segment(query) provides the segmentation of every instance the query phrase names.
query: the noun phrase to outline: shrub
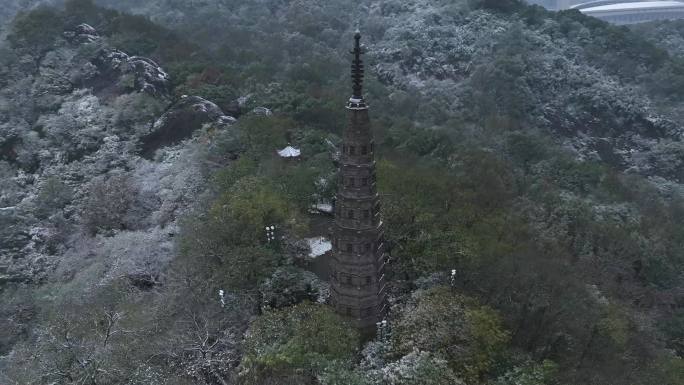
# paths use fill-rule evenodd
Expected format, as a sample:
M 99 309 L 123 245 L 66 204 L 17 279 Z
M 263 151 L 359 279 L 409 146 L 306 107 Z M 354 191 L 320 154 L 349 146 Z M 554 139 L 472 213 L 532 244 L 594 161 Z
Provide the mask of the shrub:
M 271 383 L 276 384 L 299 384 L 314 383 L 314 378 L 325 371 L 326 367 L 342 362 L 350 362 L 356 353 L 359 337 L 356 331 L 344 320 L 335 314 L 332 309 L 326 306 L 305 303 L 281 310 L 266 312 L 250 326 L 245 342 L 245 354 L 240 366 L 242 379 L 247 384 Z
M 296 232 L 304 227 L 303 219 L 299 217 L 297 210 L 286 195 L 281 194 L 273 188 L 267 179 L 254 176 L 249 176 L 241 179 L 228 191 L 218 198 L 214 203 L 209 213 L 211 222 L 222 225 L 221 231 L 225 231 L 231 234 L 231 238 L 234 244 L 251 245 L 265 240 L 264 226 L 275 226 L 280 230 L 288 228 Z
M 35 214 L 40 218 L 46 218 L 67 205 L 72 199 L 73 192 L 71 188 L 58 178 L 53 176 L 46 179 L 39 192 L 36 198 L 36 207 Z
M 93 235 L 99 232 L 108 232 L 114 230 L 122 230 L 128 228 L 130 224 L 127 215 L 137 192 L 129 177 L 125 175 L 114 175 L 107 179 L 99 178 L 93 181 L 88 190 L 88 195 L 85 200 L 81 214 L 82 222 L 87 232 Z
M 260 288 L 263 299 L 264 306 L 274 308 L 281 308 L 299 303 L 305 300 L 316 301 L 321 297 L 321 283 L 313 273 L 293 267 L 286 267 L 276 270 L 274 273 Z
M 258 116 L 250 116 L 241 119 L 237 126 L 240 131 L 240 137 L 253 155 L 261 156 L 273 153 L 287 144 L 285 137 L 286 132 L 294 127 L 294 122 L 289 119 L 276 117 Z
M 383 384 L 390 385 L 462 385 L 463 381 L 458 378 L 449 367 L 447 361 L 436 355 L 426 352 L 413 351 L 396 362 L 389 364 L 383 371 Z
M 492 365 L 496 357 L 505 347 L 510 336 L 503 327 L 502 322 L 497 313 L 487 307 L 479 306 L 469 299 L 457 294 L 447 287 L 438 287 L 424 292 L 419 292 L 403 310 L 393 328 L 392 343 L 397 354 L 406 355 L 416 349 L 440 354 L 448 360 L 450 367 L 460 374 L 470 383 L 477 383 Z
M 64 28 L 64 20 L 62 14 L 58 12 L 55 8 L 45 6 L 41 6 L 31 11 L 19 14 L 12 23 L 8 39 L 13 47 L 22 49 L 26 49 L 35 54 L 39 55 L 48 50 L 54 43 L 57 38 L 61 36 Z

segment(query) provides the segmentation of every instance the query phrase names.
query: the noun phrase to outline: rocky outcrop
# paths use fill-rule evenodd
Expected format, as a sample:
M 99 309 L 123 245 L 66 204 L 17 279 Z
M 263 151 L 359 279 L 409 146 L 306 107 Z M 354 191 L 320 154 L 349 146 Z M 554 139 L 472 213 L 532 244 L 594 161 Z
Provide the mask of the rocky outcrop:
M 88 24 L 83 23 L 77 26 L 70 30 L 64 32 L 64 37 L 70 42 L 78 44 L 92 43 L 100 38 L 99 34 L 96 29 Z
M 113 49 L 103 49 L 93 61 L 91 71 L 83 71 L 88 74 L 83 79 L 84 85 L 92 87 L 96 92 L 104 96 L 115 95 L 132 91 L 144 92 L 159 98 L 166 97 L 170 89 L 170 77 L 156 62 L 148 58 L 137 56 L 131 56 L 121 51 Z
M 134 87 L 137 90 L 158 96 L 168 93 L 169 89 L 169 83 L 170 79 L 168 74 L 156 63 L 152 60 L 144 57 L 134 56 L 128 58 L 128 69 L 132 72 L 135 77 L 135 82 Z
M 214 103 L 197 96 L 183 96 L 180 100 L 170 107 L 154 124 L 150 132 L 142 138 L 142 154 L 146 157 L 150 157 L 159 148 L 177 143 L 182 140 L 190 137 L 195 131 L 200 129 L 206 125 L 213 125 L 219 128 L 224 128 L 230 126 L 235 122 L 235 118 L 225 115 L 221 109 Z
M 258 107 L 257 107 L 252 110 L 252 114 L 259 116 L 272 116 L 272 114 L 273 114 L 271 110 L 265 107 L 261 106 L 260 106 Z

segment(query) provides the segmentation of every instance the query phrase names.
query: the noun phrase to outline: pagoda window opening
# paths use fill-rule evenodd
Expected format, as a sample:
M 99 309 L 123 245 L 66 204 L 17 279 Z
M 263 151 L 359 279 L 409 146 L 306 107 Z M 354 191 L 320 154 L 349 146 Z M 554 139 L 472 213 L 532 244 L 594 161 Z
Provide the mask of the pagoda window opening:
M 368 151 L 367 146 L 362 146 L 361 149 L 361 154 L 363 155 L 367 155 Z
M 349 178 L 348 181 L 348 186 L 351 187 L 355 187 L 355 178 Z
M 346 252 L 351 253 L 353 252 L 353 245 L 351 243 L 347 243 L 346 246 Z
M 349 146 L 349 155 L 355 155 L 355 146 Z
M 362 182 L 361 183 L 363 187 L 364 187 L 368 185 L 368 178 L 362 178 Z
M 370 276 L 366 276 L 365 279 L 366 285 L 370 285 L 372 281 L 372 277 Z
M 355 219 L 354 210 L 349 210 L 348 213 L 348 219 Z
M 363 214 L 364 219 L 369 219 L 370 217 L 370 212 L 369 210 L 365 210 L 364 209 Z

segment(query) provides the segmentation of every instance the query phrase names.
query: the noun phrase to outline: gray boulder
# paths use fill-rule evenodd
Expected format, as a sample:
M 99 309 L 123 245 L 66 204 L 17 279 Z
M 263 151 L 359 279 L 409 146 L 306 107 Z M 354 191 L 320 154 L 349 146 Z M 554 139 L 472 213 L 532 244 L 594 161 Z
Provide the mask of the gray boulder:
M 271 110 L 265 107 L 259 106 L 261 107 L 257 107 L 252 110 L 252 114 L 259 116 L 272 116 L 273 114 Z
M 81 44 L 92 43 L 100 38 L 99 34 L 96 29 L 88 24 L 83 23 L 77 26 L 70 30 L 64 32 L 64 36 L 69 42 L 77 44 Z
M 142 154 L 147 157 L 151 156 L 158 148 L 174 144 L 192 136 L 195 131 L 200 129 L 206 125 L 213 125 L 218 128 L 225 128 L 233 124 L 235 121 L 234 117 L 226 116 L 220 108 L 214 103 L 197 96 L 183 96 L 180 100 L 170 107 L 154 124 L 150 132 L 141 139 L 142 143 Z
M 117 95 L 133 91 L 144 92 L 159 98 L 168 96 L 170 88 L 170 77 L 159 65 L 149 58 L 137 56 L 131 56 L 119 50 L 103 49 L 91 63 L 95 67 L 95 71 L 87 71 L 83 82 L 85 86 L 91 87 L 98 93 L 105 96 L 110 95 Z

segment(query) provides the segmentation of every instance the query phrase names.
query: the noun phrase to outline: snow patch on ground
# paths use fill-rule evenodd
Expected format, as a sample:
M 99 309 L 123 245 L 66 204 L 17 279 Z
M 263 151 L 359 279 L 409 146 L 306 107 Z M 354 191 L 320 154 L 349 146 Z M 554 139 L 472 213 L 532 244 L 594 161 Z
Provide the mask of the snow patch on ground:
M 310 250 L 309 257 L 314 258 L 321 256 L 332 250 L 332 245 L 330 241 L 324 237 L 320 236 L 319 237 L 309 238 L 304 240 L 309 244 Z
M 332 204 L 328 203 L 318 203 L 311 206 L 311 212 L 316 213 L 323 213 L 332 214 L 333 212 L 333 208 Z

